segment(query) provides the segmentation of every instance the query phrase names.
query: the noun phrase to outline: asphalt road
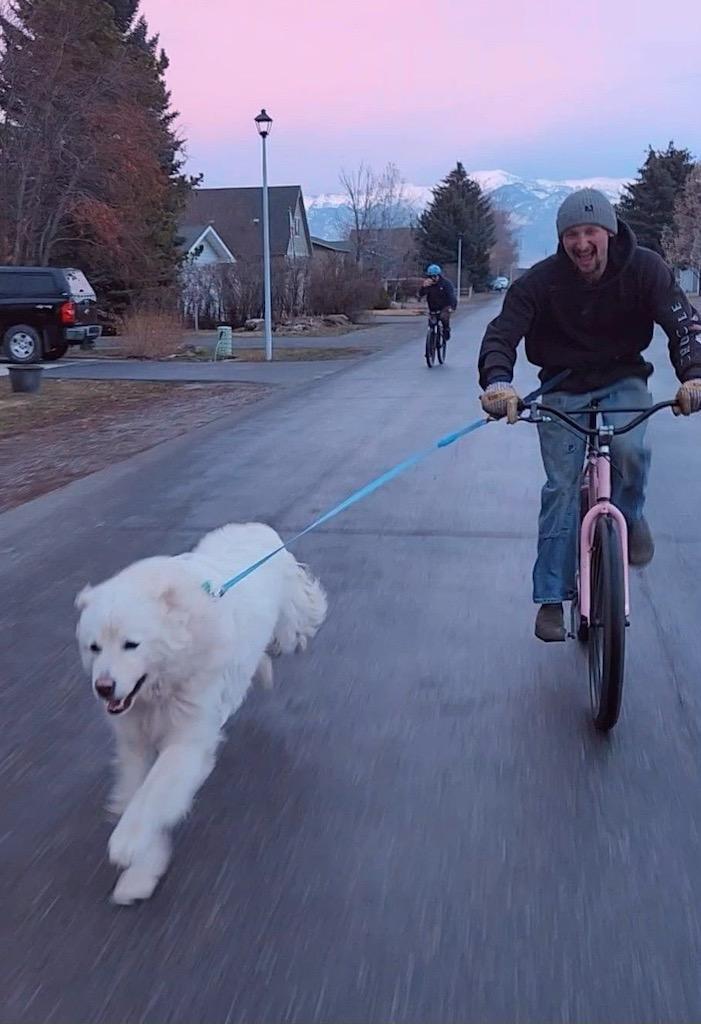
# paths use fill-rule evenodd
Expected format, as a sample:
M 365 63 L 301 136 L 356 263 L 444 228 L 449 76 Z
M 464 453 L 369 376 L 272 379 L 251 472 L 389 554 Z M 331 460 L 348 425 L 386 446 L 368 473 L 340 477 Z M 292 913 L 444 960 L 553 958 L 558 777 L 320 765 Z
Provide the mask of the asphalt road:
M 654 451 L 648 510 L 659 548 L 650 568 L 635 573 L 624 711 L 616 734 L 604 740 L 590 728 L 584 661 L 574 644 L 544 646 L 533 639 L 530 578 L 541 471 L 534 429 L 494 424 L 439 454 L 298 544 L 295 552 L 319 574 L 330 595 L 330 618 L 306 655 L 278 663 L 275 689 L 254 691 L 232 723 L 217 767 L 179 833 L 173 866 L 154 900 L 137 908 L 114 909 L 107 901 L 115 876 L 104 855 L 110 829 L 101 812 L 109 777 L 109 732 L 80 672 L 73 639 L 75 591 L 143 555 L 184 550 L 204 531 L 230 520 L 266 519 L 287 536 L 380 471 L 478 414 L 474 368 L 478 341 L 498 300 L 461 314 L 444 369 L 423 366 L 421 324 L 406 324 L 411 342 L 142 455 L 0 517 L 0 625 L 2 632 L 0 1011 L 1 1024 L 219 1024 L 597 1022 L 697 1022 L 701 1017 L 701 588 L 701 418 L 682 421 L 661 413 L 651 426 Z M 669 397 L 674 384 L 663 341 L 655 344 L 655 396 Z M 519 379 L 524 391 L 536 377 L 524 362 Z

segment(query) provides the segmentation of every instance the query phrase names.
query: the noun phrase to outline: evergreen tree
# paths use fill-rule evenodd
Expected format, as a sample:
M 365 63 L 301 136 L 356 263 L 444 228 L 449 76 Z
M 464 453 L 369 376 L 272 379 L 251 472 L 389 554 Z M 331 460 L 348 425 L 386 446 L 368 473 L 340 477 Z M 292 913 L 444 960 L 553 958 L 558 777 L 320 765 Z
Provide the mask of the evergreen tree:
M 104 0 L 113 9 L 115 21 L 119 31 L 124 34 L 128 33 L 132 26 L 139 6 L 139 0 Z
M 137 80 L 142 85 L 135 95 L 135 102 L 149 112 L 152 121 L 154 150 L 169 185 L 159 205 L 153 207 L 150 219 L 154 249 L 160 254 L 162 281 L 172 280 L 172 272 L 179 262 L 176 240 L 178 236 L 178 222 L 191 188 L 201 180 L 201 176 L 192 177 L 182 174 L 184 162 L 184 143 L 175 130 L 176 112 L 171 109 L 171 95 L 166 85 L 165 76 L 170 63 L 159 43 L 159 36 L 149 36 L 146 21 L 140 17 L 127 41 L 142 72 Z
M 671 141 L 666 150 L 657 151 L 650 147 L 644 164 L 639 170 L 637 180 L 627 186 L 617 208 L 618 215 L 632 228 L 640 244 L 663 255 L 663 235 L 673 229 L 675 204 L 685 184 L 693 165 L 689 150 L 676 148 Z
M 479 185 L 467 175 L 462 163 L 458 162 L 456 166 L 433 191 L 433 199 L 419 219 L 416 231 L 421 257 L 424 262 L 453 263 L 457 262 L 458 238 L 462 233 L 462 267 L 463 281 L 469 280 L 477 290 L 485 288 L 490 277 L 489 262 L 490 252 L 496 240 L 494 219 L 489 200 L 483 193 Z

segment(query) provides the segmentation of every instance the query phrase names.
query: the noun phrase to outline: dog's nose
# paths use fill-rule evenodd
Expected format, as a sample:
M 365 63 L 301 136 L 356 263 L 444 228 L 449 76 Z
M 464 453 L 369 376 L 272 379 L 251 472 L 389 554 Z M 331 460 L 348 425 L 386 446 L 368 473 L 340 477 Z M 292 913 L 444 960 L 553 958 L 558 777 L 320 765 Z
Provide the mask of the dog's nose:
M 103 699 L 108 700 L 113 697 L 115 688 L 115 682 L 108 676 L 101 676 L 94 682 L 94 687 L 97 694 Z

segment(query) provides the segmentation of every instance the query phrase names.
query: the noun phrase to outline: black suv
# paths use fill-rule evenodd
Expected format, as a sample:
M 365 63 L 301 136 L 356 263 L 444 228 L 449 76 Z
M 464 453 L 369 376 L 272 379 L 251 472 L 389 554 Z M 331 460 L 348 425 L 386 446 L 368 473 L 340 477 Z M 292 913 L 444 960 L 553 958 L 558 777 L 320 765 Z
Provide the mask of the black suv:
M 0 271 L 0 353 L 13 363 L 29 363 L 62 358 L 70 345 L 88 345 L 100 337 L 101 329 L 97 322 L 96 295 L 82 271 L 70 268 L 1 266 Z

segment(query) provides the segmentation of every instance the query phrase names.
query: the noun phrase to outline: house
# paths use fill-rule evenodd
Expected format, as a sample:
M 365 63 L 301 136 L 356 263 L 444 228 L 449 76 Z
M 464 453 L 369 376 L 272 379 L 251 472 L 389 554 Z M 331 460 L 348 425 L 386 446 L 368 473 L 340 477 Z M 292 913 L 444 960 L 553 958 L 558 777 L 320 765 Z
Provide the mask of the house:
M 180 224 L 180 235 L 188 254 L 204 243 L 202 254 L 194 254 L 194 262 L 213 262 L 212 255 L 218 252 L 225 257 L 218 262 L 231 262 L 226 253 L 236 261 L 260 261 L 263 252 L 262 215 L 262 187 L 247 188 L 205 188 L 192 190 Z M 301 186 L 270 186 L 269 191 L 270 238 L 272 260 L 293 261 L 310 258 L 313 252 Z M 204 238 L 197 234 L 198 228 L 205 233 Z
M 311 236 L 312 251 L 314 255 L 329 256 L 337 255 L 345 257 L 350 255 L 352 251 L 352 247 L 350 241 L 346 240 L 330 240 L 322 239 L 316 236 Z

